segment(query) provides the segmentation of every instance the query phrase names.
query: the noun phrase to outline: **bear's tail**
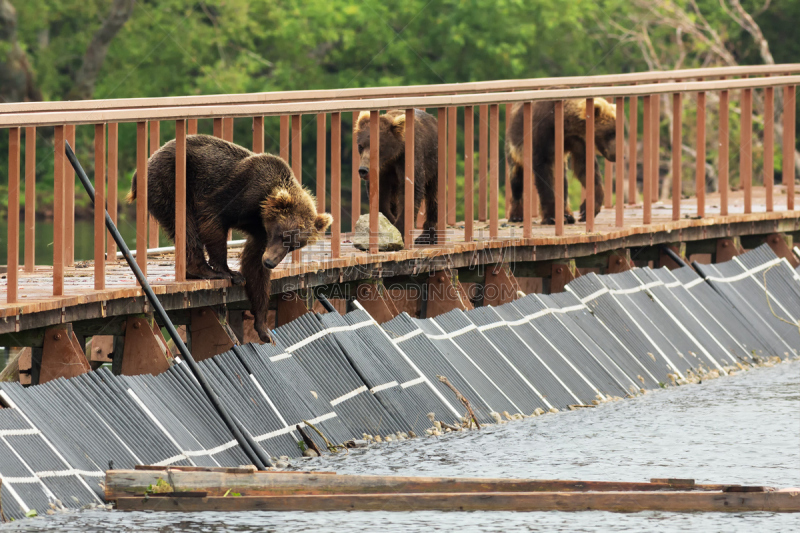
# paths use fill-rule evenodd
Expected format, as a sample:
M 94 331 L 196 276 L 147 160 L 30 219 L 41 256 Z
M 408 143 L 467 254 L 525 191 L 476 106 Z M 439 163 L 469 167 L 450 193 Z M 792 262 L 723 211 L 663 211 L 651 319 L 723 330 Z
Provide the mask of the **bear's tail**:
M 133 176 L 130 190 L 126 196 L 127 203 L 132 204 L 136 198 L 136 186 L 137 182 L 136 175 L 135 171 Z

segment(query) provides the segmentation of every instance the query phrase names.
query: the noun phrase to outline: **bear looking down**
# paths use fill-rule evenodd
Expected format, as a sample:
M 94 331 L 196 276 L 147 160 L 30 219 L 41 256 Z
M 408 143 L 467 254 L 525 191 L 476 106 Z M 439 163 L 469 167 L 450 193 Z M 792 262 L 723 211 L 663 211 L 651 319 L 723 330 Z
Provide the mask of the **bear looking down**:
M 555 204 L 554 191 L 555 177 L 565 175 L 563 169 L 554 169 L 555 159 L 555 103 L 551 101 L 534 102 L 532 115 L 533 171 L 542 210 L 542 224 L 555 224 Z M 506 155 L 511 174 L 512 203 L 509 221 L 522 221 L 523 217 L 523 107 L 520 103 L 514 105 L 510 114 L 510 128 L 506 143 Z M 565 100 L 564 111 L 564 152 L 571 155 L 574 173 L 584 188 L 586 183 L 586 99 Z M 616 106 L 601 98 L 594 98 L 595 129 L 595 144 L 597 152 L 613 163 L 616 159 Z M 595 215 L 600 212 L 604 198 L 602 179 L 595 164 Z M 564 211 L 565 223 L 575 223 L 569 207 L 566 177 L 564 176 Z M 585 200 L 580 209 L 580 220 L 585 222 L 586 210 Z
M 405 160 L 405 132 L 406 120 L 405 111 L 391 110 L 379 117 L 379 210 L 404 236 Z M 426 217 L 421 235 L 416 238 L 415 245 L 436 244 L 438 158 L 437 129 L 437 119 L 422 110 L 415 110 L 414 135 L 414 219 L 407 222 L 414 225 L 423 197 L 426 203 Z M 354 127 L 354 135 L 360 156 L 359 176 L 365 180 L 369 180 L 370 144 L 369 112 L 365 111 L 359 114 Z
M 268 308 L 271 269 L 277 267 L 287 253 L 321 238 L 333 220 L 329 213 L 318 214 L 313 196 L 298 184 L 289 166 L 281 158 L 268 154 L 255 154 L 240 146 L 209 135 L 188 135 L 186 142 L 186 278 L 205 279 L 231 279 L 234 284 L 245 282 L 245 288 L 255 319 L 255 328 L 263 342 L 271 341 L 266 321 Z M 155 152 L 148 161 L 148 209 L 174 243 L 175 231 L 175 165 L 176 142 L 171 140 Z M 248 237 L 241 256 L 241 274 L 230 270 L 227 263 L 227 234 L 231 227 L 244 232 Z M 134 173 L 129 202 L 136 198 L 137 181 Z M 209 257 L 206 262 L 204 248 Z

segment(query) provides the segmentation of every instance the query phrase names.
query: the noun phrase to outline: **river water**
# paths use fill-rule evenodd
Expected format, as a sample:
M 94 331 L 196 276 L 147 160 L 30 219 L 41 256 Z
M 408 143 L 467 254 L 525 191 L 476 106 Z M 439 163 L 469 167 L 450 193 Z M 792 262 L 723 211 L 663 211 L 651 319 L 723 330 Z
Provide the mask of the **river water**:
M 698 483 L 732 483 L 800 487 L 800 362 L 760 369 L 700 384 L 648 393 L 644 396 L 591 409 L 560 413 L 443 437 L 386 444 L 348 455 L 296 462 L 298 469 L 331 470 L 348 474 L 504 477 L 636 481 L 647 481 L 652 477 L 694 478 Z M 264 512 L 222 513 L 130 513 L 91 510 L 36 518 L 1 526 L 1 531 L 74 531 L 159 532 L 196 531 L 210 532 L 301 531 L 325 532 L 372 531 L 428 532 L 433 531 L 545 531 L 574 532 L 651 531 L 660 533 L 693 531 L 714 532 L 800 531 L 800 515 L 763 513 L 679 513 L 645 512 L 626 514 L 602 512 L 547 512 L 525 513 L 503 512 L 370 512 L 288 513 Z

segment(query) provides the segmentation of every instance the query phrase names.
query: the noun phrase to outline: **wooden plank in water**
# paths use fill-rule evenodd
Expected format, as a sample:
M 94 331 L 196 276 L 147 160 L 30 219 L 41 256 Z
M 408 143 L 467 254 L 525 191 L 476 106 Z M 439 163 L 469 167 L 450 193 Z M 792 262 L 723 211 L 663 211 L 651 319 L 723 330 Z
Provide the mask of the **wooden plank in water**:
M 464 511 L 585 511 L 597 510 L 617 512 L 660 511 L 677 512 L 742 512 L 747 511 L 800 512 L 800 492 L 741 493 L 695 492 L 557 492 L 532 493 L 528 492 L 477 493 L 377 494 L 296 495 L 286 496 L 195 497 L 185 498 L 156 496 L 117 499 L 117 509 L 131 511 L 179 511 L 183 512 L 264 510 L 275 511 L 333 511 L 348 510 L 371 511 L 410 511 L 433 510 Z
M 244 473 L 229 473 L 217 471 L 190 471 L 183 467 L 179 469 L 160 470 L 119 470 L 107 472 L 105 498 L 110 501 L 133 495 L 144 495 L 149 485 L 156 485 L 159 479 L 170 479 L 175 490 L 185 491 L 206 492 L 211 496 L 222 496 L 229 490 L 248 496 L 270 496 L 300 494 L 426 493 L 433 492 L 462 493 L 517 492 L 537 492 L 636 491 L 645 492 L 675 490 L 688 490 L 685 485 L 678 486 L 668 483 L 563 480 L 545 480 L 380 476 L 334 475 L 312 472 L 302 476 L 285 472 L 257 473 L 251 471 Z M 695 485 L 694 490 L 722 491 L 725 485 Z

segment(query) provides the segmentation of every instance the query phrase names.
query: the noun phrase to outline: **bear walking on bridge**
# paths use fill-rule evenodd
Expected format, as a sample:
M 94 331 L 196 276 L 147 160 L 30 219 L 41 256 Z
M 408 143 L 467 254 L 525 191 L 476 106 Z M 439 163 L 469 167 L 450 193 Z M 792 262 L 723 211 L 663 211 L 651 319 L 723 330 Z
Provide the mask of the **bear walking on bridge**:
M 405 187 L 405 133 L 406 121 L 405 110 L 391 110 L 379 117 L 379 210 L 404 236 L 404 227 L 406 223 L 414 225 L 423 197 L 426 203 L 426 216 L 422 233 L 415 241 L 415 245 L 436 244 L 438 162 L 437 121 L 432 115 L 420 110 L 415 110 L 414 133 L 414 219 L 405 222 L 404 209 Z M 360 156 L 359 176 L 364 180 L 369 180 L 370 134 L 369 122 L 370 112 L 364 111 L 358 116 L 354 129 L 354 136 Z
M 532 116 L 533 170 L 542 210 L 542 224 L 555 224 L 555 204 L 554 189 L 555 179 L 564 175 L 563 169 L 555 169 L 555 106 L 553 101 L 540 101 L 533 104 Z M 524 132 L 522 103 L 513 105 L 509 118 L 510 128 L 506 143 L 506 155 L 511 174 L 512 203 L 509 221 L 516 222 L 523 220 L 523 138 Z M 564 112 L 564 152 L 571 154 L 575 174 L 584 188 L 586 183 L 586 99 L 573 99 L 565 101 Z M 616 106 L 601 98 L 594 98 L 595 134 L 594 142 L 598 152 L 612 163 L 616 161 Z M 603 205 L 604 193 L 602 178 L 595 164 L 595 214 L 599 213 Z M 572 224 L 575 220 L 569 207 L 566 177 L 564 177 L 564 222 Z M 580 221 L 586 221 L 585 200 L 580 209 Z
M 314 197 L 298 184 L 289 166 L 281 158 L 268 154 L 256 154 L 238 145 L 207 135 L 189 135 L 186 142 L 186 278 L 205 279 L 230 279 L 235 285 L 246 281 L 245 288 L 255 319 L 255 328 L 263 342 L 270 342 L 270 336 L 266 321 L 268 308 L 271 270 L 278 266 L 288 252 L 302 247 L 322 237 L 333 220 L 330 214 L 317 212 Z M 175 177 L 176 143 L 173 139 L 156 151 L 148 161 L 148 209 L 173 241 L 175 236 Z M 242 273 L 231 271 L 227 263 L 227 234 L 232 227 L 248 235 L 241 259 Z M 135 173 L 128 201 L 132 202 L 136 197 L 137 181 Z M 206 262 L 204 246 L 209 258 Z

